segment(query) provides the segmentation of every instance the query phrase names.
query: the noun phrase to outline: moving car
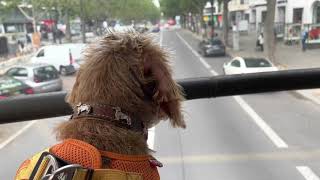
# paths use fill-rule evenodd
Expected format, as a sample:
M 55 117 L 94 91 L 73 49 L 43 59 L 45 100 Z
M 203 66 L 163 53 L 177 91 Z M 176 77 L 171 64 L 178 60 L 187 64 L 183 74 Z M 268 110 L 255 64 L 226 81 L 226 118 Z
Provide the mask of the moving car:
M 204 57 L 214 55 L 218 55 L 225 56 L 226 52 L 225 51 L 225 46 L 220 39 L 214 38 L 216 39 L 205 40 L 200 42 L 198 46 L 198 52 L 204 56 Z
M 273 65 L 270 61 L 264 58 L 256 58 L 244 57 L 246 58 L 240 57 L 235 57 L 235 58 L 230 61 L 231 62 L 224 63 L 223 68 L 224 71 L 226 75 L 233 74 L 237 74 L 254 73 L 263 72 L 278 71 L 278 68 Z
M 7 76 L 0 76 L 0 100 L 8 97 L 21 95 L 26 94 L 34 94 L 34 92 L 32 88 L 21 81 Z
M 59 76 L 59 74 L 55 67 L 51 65 L 45 64 L 25 64 L 27 65 L 22 65 L 13 67 L 6 71 L 5 75 L 9 76 L 24 82 L 26 84 L 33 89 L 34 93 L 43 93 L 57 91 L 61 91 L 63 86 L 62 81 L 62 80 Z
M 76 44 L 71 44 L 53 45 L 45 46 L 39 49 L 35 55 L 31 58 L 31 62 L 36 63 L 45 63 L 53 65 L 62 75 L 66 75 L 75 73 L 83 62 L 83 56 L 82 52 L 84 49 L 86 45 L 81 43 L 74 43 Z

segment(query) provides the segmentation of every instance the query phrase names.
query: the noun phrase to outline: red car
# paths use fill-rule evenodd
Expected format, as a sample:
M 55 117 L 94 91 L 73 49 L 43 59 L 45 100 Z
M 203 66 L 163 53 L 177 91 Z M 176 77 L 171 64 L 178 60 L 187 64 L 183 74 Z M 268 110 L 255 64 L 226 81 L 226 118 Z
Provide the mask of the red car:
M 175 20 L 171 19 L 169 19 L 167 23 L 172 26 L 176 24 Z

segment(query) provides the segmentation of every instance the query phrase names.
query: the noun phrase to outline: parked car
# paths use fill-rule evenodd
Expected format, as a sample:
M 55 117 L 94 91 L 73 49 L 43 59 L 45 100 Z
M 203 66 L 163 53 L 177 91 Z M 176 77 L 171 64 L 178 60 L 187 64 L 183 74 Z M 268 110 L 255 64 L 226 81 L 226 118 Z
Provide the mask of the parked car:
M 32 88 L 21 81 L 7 76 L 0 76 L 0 100 L 8 97 L 21 95 L 28 94 L 34 94 L 34 92 Z
M 81 43 L 77 43 L 79 44 L 71 44 L 53 45 L 45 46 L 39 49 L 35 55 L 31 58 L 31 62 L 36 63 L 45 63 L 53 65 L 62 75 L 66 75 L 75 73 L 83 62 L 83 56 L 82 52 L 84 49 L 86 45 Z
M 159 26 L 156 26 L 152 27 L 151 31 L 152 33 L 156 33 L 160 32 L 160 27 Z
M 225 56 L 225 46 L 221 40 L 216 38 L 212 40 L 205 40 L 200 42 L 198 46 L 198 49 L 199 53 L 206 57 L 206 56 L 217 55 Z
M 61 91 L 63 86 L 62 79 L 61 79 L 57 70 L 54 66 L 46 64 L 27 64 L 25 65 L 15 66 L 6 71 L 5 75 L 9 76 L 22 81 L 33 89 L 34 93 L 43 93 L 57 91 Z
M 247 58 L 240 57 L 236 57 L 227 63 L 224 63 L 223 68 L 224 71 L 226 75 L 233 74 L 237 74 L 254 73 L 263 72 L 278 71 L 278 68 L 273 65 L 270 61 L 264 58 L 251 58 L 247 57 Z

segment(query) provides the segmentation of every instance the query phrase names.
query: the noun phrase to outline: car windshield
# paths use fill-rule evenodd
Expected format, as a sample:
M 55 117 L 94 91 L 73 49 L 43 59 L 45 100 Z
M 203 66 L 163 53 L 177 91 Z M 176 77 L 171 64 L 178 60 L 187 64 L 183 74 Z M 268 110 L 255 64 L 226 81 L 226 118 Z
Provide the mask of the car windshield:
M 268 61 L 266 59 L 258 58 L 244 58 L 244 60 L 246 67 L 251 68 L 267 67 L 272 67 L 272 64 Z
M 43 82 L 53 80 L 59 78 L 59 75 L 57 70 L 52 66 L 43 66 L 45 67 L 40 67 L 33 69 L 35 78 L 39 79 L 37 80 Z
M 0 180 L 20 179 L 31 179 L 38 153 L 47 150 L 68 162 L 95 169 L 107 167 L 133 179 L 192 180 L 320 180 L 320 0 L 0 0 Z M 77 145 L 85 143 L 73 143 L 75 149 L 64 146 L 55 146 L 60 152 L 54 153 L 50 147 L 72 139 L 86 141 L 85 150 L 79 149 Z M 37 169 L 52 171 L 55 161 L 46 162 L 51 156 L 44 158 L 43 165 L 49 164 L 53 166 Z M 57 173 L 57 177 L 44 177 L 43 179 L 78 179 Z M 92 153 L 98 156 L 87 158 Z M 91 168 L 86 177 L 92 173 Z
M 222 45 L 222 41 L 220 40 L 214 39 L 216 40 L 212 40 L 211 43 L 213 45 Z

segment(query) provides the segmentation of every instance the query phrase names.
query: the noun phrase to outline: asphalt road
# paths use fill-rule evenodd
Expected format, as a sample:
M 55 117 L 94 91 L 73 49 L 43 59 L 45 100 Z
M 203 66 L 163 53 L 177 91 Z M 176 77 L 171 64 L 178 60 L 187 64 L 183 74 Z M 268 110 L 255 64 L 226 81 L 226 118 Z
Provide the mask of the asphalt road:
M 160 169 L 161 179 L 172 180 L 220 179 L 227 180 L 269 180 L 273 179 L 304 180 L 317 180 L 320 173 L 320 138 L 320 122 L 317 118 L 320 114 L 320 106 L 291 92 L 277 92 L 243 96 L 196 100 L 185 102 L 184 109 L 188 127 L 184 130 L 171 128 L 167 122 L 160 123 L 155 129 L 154 148 L 156 157 L 164 163 L 164 167 Z M 171 50 L 174 75 L 176 79 L 211 76 L 222 73 L 222 64 L 230 59 L 229 57 L 219 57 L 201 58 L 194 50 L 198 42 L 194 37 L 184 31 L 166 31 L 161 33 L 160 40 L 163 46 Z M 19 164 L 34 153 L 55 143 L 54 135 L 52 131 L 55 125 L 68 117 L 60 117 L 32 123 L 29 128 L 20 133 L 10 141 L 0 143 L 0 180 L 12 179 Z M 75 77 L 65 77 L 64 81 L 66 90 L 71 88 Z

